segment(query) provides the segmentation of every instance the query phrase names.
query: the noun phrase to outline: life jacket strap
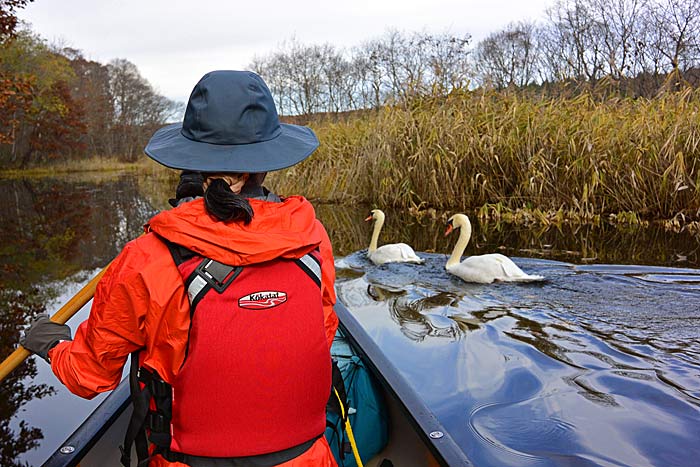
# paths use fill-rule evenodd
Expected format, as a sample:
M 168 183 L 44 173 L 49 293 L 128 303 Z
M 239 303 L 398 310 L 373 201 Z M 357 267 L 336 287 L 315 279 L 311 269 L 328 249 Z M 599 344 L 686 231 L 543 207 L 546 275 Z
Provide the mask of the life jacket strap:
M 193 312 L 196 306 L 209 291 L 213 288 L 219 294 L 223 293 L 226 289 L 238 276 L 243 270 L 243 266 L 232 266 L 224 264 L 208 258 L 204 258 L 197 267 L 190 275 L 185 282 L 187 292 L 191 307 L 191 312 Z M 314 281 L 319 288 L 321 285 L 321 268 L 320 261 L 313 253 L 318 252 L 318 249 L 313 252 L 293 261 Z M 177 265 L 177 258 L 173 256 L 176 263 Z
M 123 466 L 127 467 L 131 467 L 131 451 L 132 445 L 135 446 L 139 467 L 146 466 L 149 460 L 148 443 L 145 427 L 145 421 L 148 413 L 149 405 L 151 398 L 150 388 L 146 386 L 142 389 L 139 382 L 139 351 L 136 351 L 131 354 L 131 364 L 129 376 L 132 403 L 133 407 L 132 415 L 127 428 L 123 446 L 120 446 L 121 456 L 120 460 Z
M 160 448 L 165 449 L 169 447 L 171 442 L 171 435 L 170 428 L 172 416 L 172 387 L 167 383 L 155 372 L 142 367 L 139 370 L 139 380 L 148 390 L 155 405 L 155 411 L 149 405 L 144 422 L 144 428 L 148 433 L 148 441 Z
M 205 257 L 195 270 L 186 280 L 185 284 L 192 309 L 198 303 L 209 290 L 213 289 L 222 294 L 241 272 L 244 267 L 227 265 Z M 319 256 L 321 250 L 317 248 L 315 250 L 294 261 L 320 288 L 322 280 L 321 267 Z M 160 237 L 167 247 L 175 263 L 178 267 L 187 260 L 200 255 L 180 245 Z
M 156 448 L 153 454 L 159 454 L 165 459 L 170 462 L 179 462 L 188 465 L 203 467 L 273 467 L 287 462 L 299 456 L 312 447 L 314 443 L 320 439 L 323 434 L 315 437 L 310 440 L 283 450 L 265 454 L 227 458 L 217 458 L 198 456 L 173 451 L 169 449 Z
M 193 313 L 196 306 L 209 291 L 213 289 L 219 294 L 223 293 L 226 289 L 242 271 L 243 267 L 230 266 L 205 257 L 190 275 L 185 282 L 185 284 L 191 308 L 191 313 Z
M 155 412 L 148 412 L 145 423 L 146 425 L 151 431 L 161 433 L 165 433 L 169 432 L 170 424 L 170 420 L 163 415 Z
M 321 271 L 321 266 L 320 261 L 315 254 L 320 250 L 316 249 L 311 253 L 309 253 L 298 259 L 294 260 L 297 265 L 320 287 L 322 278 Z
M 346 408 L 348 404 L 347 399 L 347 395 L 341 370 L 336 359 L 332 359 L 332 382 L 331 391 L 328 402 L 327 401 L 326 411 L 337 414 L 341 418 L 344 423 L 347 416 L 346 409 L 341 407 L 342 404 Z M 337 397 L 335 391 L 339 392 Z

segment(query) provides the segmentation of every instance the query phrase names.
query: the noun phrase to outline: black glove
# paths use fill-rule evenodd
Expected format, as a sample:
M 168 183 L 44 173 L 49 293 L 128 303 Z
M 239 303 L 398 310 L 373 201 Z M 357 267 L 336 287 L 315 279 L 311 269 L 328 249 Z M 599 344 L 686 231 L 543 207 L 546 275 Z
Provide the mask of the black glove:
M 20 340 L 20 344 L 26 349 L 38 355 L 49 363 L 48 352 L 62 340 L 71 340 L 71 331 L 68 325 L 52 322 L 47 314 L 41 314 L 31 323 L 29 328 L 25 331 L 25 335 Z

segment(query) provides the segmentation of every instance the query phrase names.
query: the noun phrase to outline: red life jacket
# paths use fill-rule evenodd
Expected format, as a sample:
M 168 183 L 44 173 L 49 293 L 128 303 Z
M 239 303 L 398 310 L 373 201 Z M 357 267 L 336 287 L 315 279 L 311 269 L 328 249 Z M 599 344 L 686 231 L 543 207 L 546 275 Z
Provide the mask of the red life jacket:
M 146 396 L 151 397 L 150 408 L 143 424 L 150 432 L 149 438 L 166 459 L 178 460 L 178 454 L 223 458 L 253 456 L 283 451 L 315 439 L 324 433 L 326 422 L 326 408 L 331 386 L 331 359 L 325 334 L 321 292 L 320 254 L 316 250 L 297 260 L 279 259 L 243 267 L 231 267 L 191 253 L 187 256 L 180 255 L 183 249 L 170 243 L 170 249 L 185 283 L 191 306 L 191 324 L 185 361 L 171 386 L 159 379 L 156 374 L 141 368 L 137 377 Z

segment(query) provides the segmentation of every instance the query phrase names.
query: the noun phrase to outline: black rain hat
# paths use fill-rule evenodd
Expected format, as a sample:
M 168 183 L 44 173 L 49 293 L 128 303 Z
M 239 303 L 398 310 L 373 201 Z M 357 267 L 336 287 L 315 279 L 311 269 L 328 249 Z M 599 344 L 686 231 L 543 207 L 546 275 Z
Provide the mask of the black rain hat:
M 280 123 L 272 95 L 261 77 L 254 73 L 241 71 L 213 71 L 203 76 L 193 89 L 188 102 L 183 122 L 166 126 L 156 131 L 145 148 L 145 153 L 154 160 L 170 168 L 206 172 L 264 172 L 282 169 L 293 165 L 307 158 L 319 145 L 317 137 L 309 127 Z

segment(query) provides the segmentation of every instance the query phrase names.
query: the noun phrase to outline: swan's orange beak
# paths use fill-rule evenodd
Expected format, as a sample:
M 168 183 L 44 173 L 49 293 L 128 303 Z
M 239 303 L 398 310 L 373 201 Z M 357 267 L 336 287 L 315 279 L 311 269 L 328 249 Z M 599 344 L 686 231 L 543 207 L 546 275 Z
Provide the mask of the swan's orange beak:
M 448 224 L 445 231 L 444 236 L 451 234 L 454 229 L 452 225 L 453 224 Z
M 366 222 L 373 220 L 373 218 L 371 214 L 366 218 L 363 220 Z

